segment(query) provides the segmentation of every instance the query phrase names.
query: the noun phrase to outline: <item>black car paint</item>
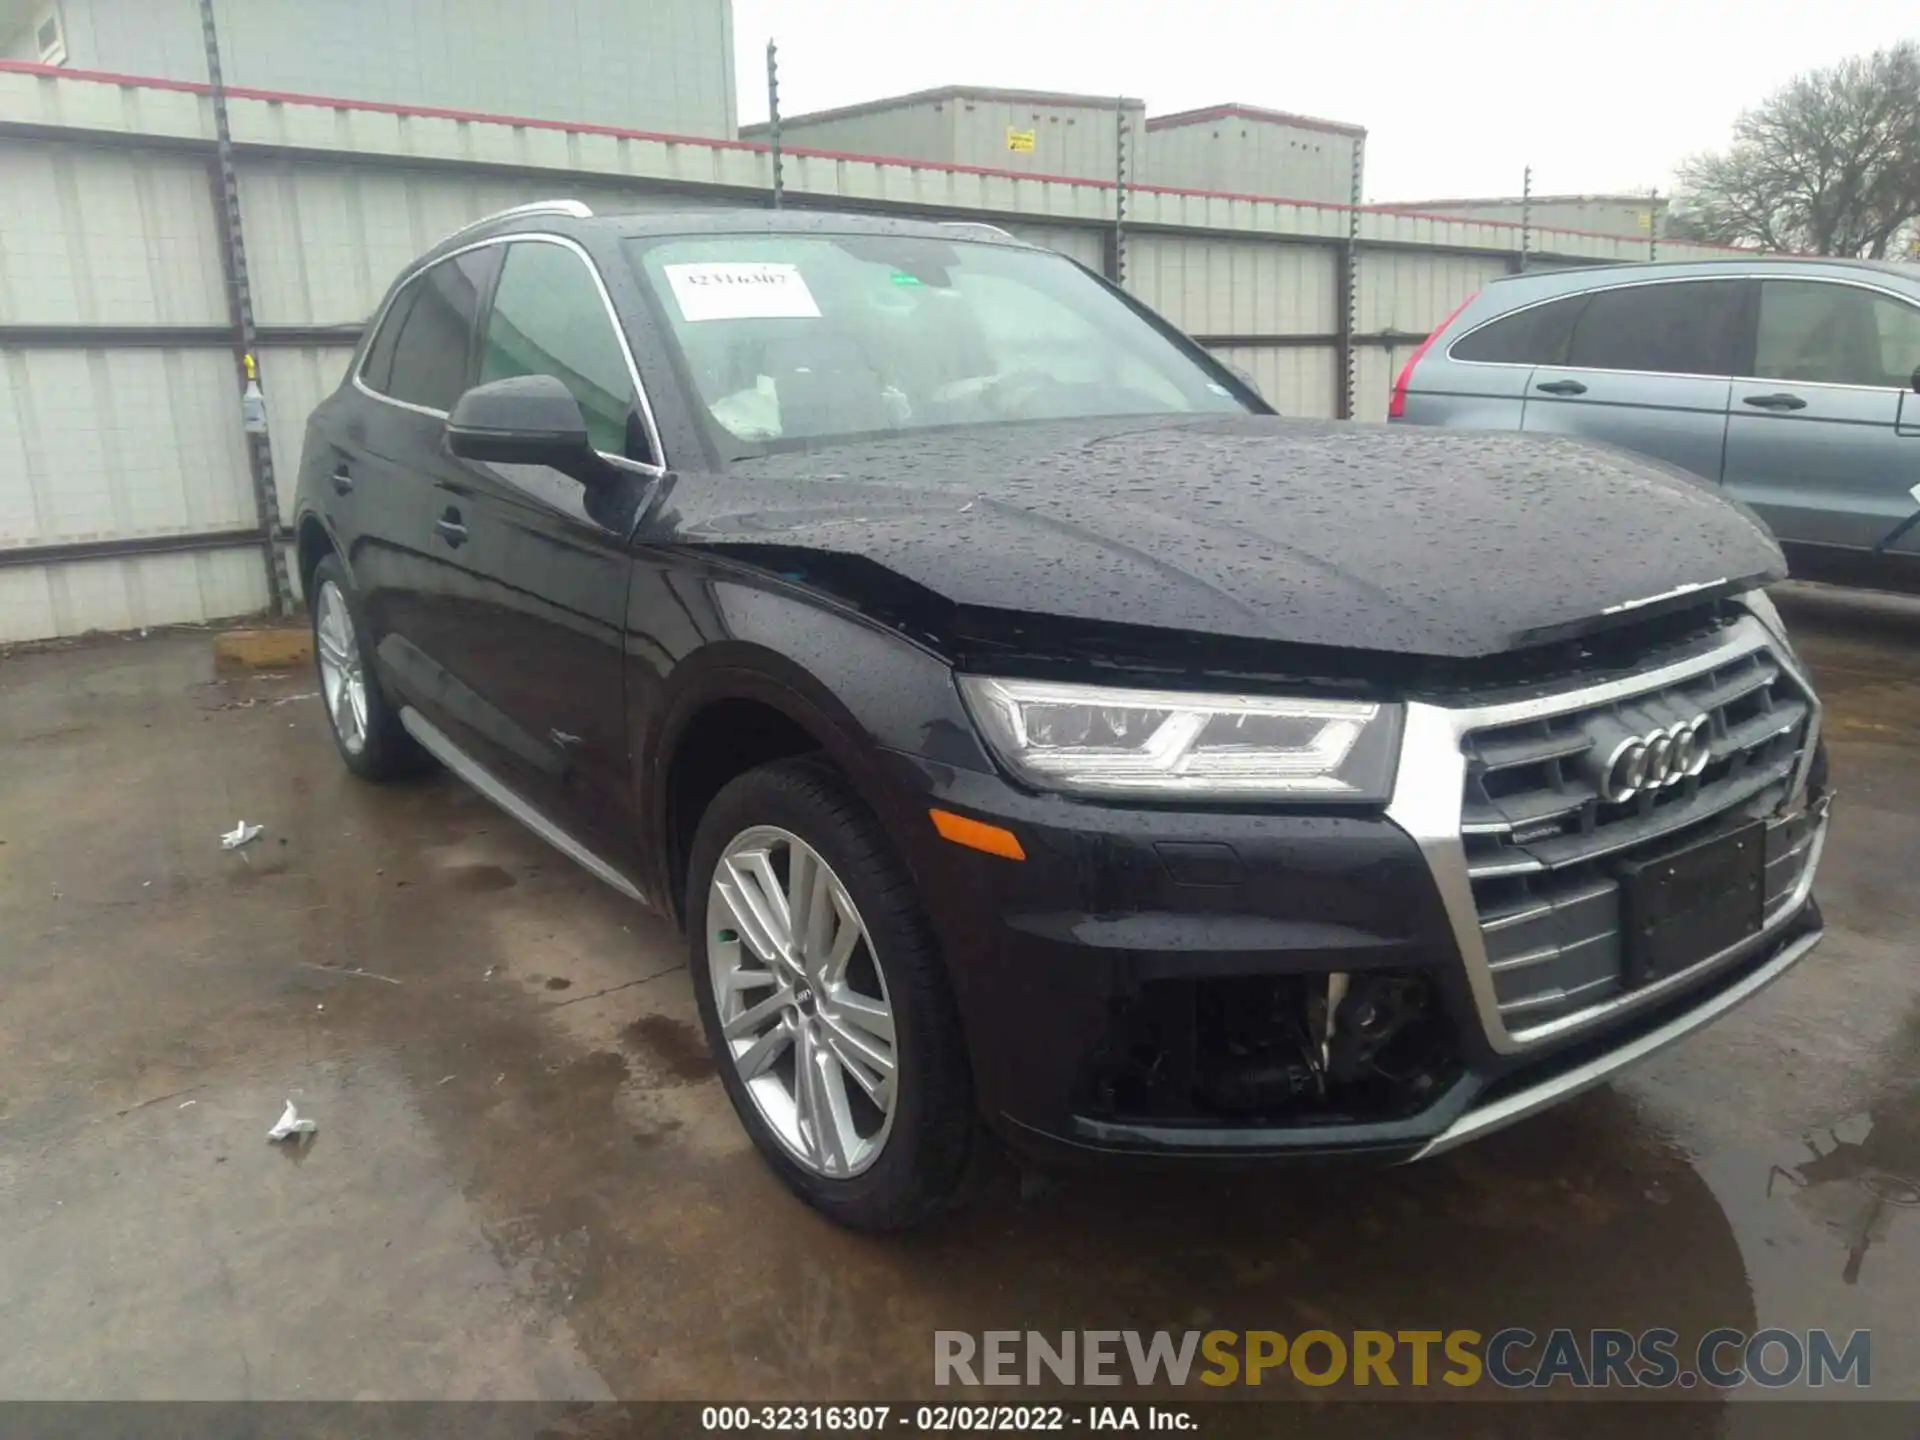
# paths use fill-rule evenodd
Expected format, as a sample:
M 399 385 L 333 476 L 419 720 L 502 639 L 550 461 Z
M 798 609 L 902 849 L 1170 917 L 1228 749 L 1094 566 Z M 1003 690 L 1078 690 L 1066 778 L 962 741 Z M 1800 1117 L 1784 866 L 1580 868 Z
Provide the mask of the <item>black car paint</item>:
M 1748 584 L 1782 575 L 1782 559 L 1763 526 L 1680 473 L 1626 454 L 1554 439 L 1295 421 L 1252 415 L 1219 419 L 1109 419 L 904 436 L 737 462 L 726 482 L 679 488 L 676 538 L 691 543 L 750 542 L 775 535 L 784 546 L 863 556 L 958 606 L 1091 620 L 1131 609 L 1143 625 L 1198 635 L 1263 640 L 1352 652 L 1382 651 L 1461 658 L 1510 650 L 1688 583 Z
M 1754 520 L 1657 466 L 1553 442 L 1289 422 L 1258 413 L 1224 421 L 1109 419 L 915 435 L 721 463 L 617 247 L 603 229 L 542 217 L 591 256 L 621 317 L 664 454 L 661 474 L 615 466 L 587 487 L 549 470 L 467 464 L 445 448 L 442 419 L 343 384 L 310 421 L 295 522 L 320 527 L 354 578 L 383 680 L 555 823 L 631 878 L 652 907 L 679 916 L 685 820 L 670 805 L 674 756 L 717 704 L 746 700 L 782 713 L 833 759 L 896 841 L 947 953 L 985 1110 L 1011 1132 L 1074 1144 L 1069 1072 L 1113 995 L 1164 964 L 1234 969 L 1292 963 L 1431 968 L 1466 1045 L 1489 1061 L 1454 955 L 1421 938 L 1449 936 L 1429 874 L 1409 838 L 1384 818 L 1249 807 L 1191 811 L 1101 805 L 1026 792 L 997 773 L 959 699 L 952 670 L 987 657 L 1046 672 L 1383 691 L 1414 657 L 1444 675 L 1546 638 L 1621 623 L 1603 613 L 1682 586 L 1728 588 L 1781 574 L 1780 555 Z M 931 803 L 1001 820 L 1032 849 L 1019 866 L 939 841 L 926 818 Z M 1234 885 L 1181 884 L 1158 845 L 1228 847 L 1249 875 Z M 1423 1125 L 1324 1141 L 1401 1153 L 1445 1123 L 1439 1106 Z

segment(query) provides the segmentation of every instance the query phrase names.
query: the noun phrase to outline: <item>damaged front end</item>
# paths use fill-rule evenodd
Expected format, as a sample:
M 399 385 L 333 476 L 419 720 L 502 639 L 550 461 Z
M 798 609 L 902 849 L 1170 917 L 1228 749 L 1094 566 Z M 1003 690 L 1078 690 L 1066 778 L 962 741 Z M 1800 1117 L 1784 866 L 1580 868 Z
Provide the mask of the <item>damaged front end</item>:
M 1088 1064 L 1080 1112 L 1089 1118 L 1118 1124 L 1239 1126 L 1364 1125 L 1403 1119 L 1421 1112 L 1461 1074 L 1462 1066 L 1436 985 L 1417 969 L 1159 980 L 1115 1001 L 1111 1039 L 1097 1050 Z

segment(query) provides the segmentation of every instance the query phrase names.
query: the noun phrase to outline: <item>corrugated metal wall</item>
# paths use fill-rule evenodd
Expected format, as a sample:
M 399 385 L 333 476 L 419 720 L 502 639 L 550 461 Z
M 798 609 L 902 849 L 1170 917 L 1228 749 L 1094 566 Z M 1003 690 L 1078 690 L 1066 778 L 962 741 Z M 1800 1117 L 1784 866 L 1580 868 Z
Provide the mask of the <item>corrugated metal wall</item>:
M 231 353 L 180 331 L 221 333 L 229 315 L 209 175 L 204 157 L 50 141 L 6 140 L 0 154 L 0 327 L 38 327 L 63 332 L 61 343 L 0 348 L 0 551 L 69 553 L 95 542 L 166 543 L 184 537 L 245 529 L 257 522 Z M 0 640 L 197 619 L 259 607 L 267 596 L 258 551 L 233 550 L 0 567 Z
M 1425 202 L 1400 205 L 1402 209 L 1422 210 L 1498 220 L 1517 225 L 1524 222 L 1543 229 L 1585 231 L 1644 240 L 1652 233 L 1656 217 L 1665 215 L 1667 201 L 1654 197 L 1628 196 L 1594 196 L 1560 197 L 1546 196 L 1525 200 L 1516 198 Z
M 266 589 L 260 556 L 255 550 L 228 549 L 0 568 L 0 643 L 82 634 L 98 630 L 123 631 L 169 624 L 193 623 L 251 613 L 265 606 Z
M 202 619 L 259 609 L 268 599 L 210 163 L 212 128 L 201 95 L 0 70 L 0 552 L 0 642 Z M 606 211 L 743 203 L 763 196 L 771 175 L 765 154 L 748 148 L 289 103 L 233 102 L 241 198 L 282 513 L 290 507 L 307 413 L 342 379 L 355 335 L 398 269 L 461 223 L 524 200 L 571 193 Z M 1336 416 L 1346 400 L 1342 260 L 1350 215 L 1341 209 L 1185 192 L 1134 192 L 1123 249 L 1128 287 L 1244 371 L 1287 414 Z M 1362 211 L 1352 340 L 1355 415 L 1380 419 L 1392 378 L 1417 338 L 1466 295 L 1518 263 L 1519 231 L 1472 221 Z M 785 171 L 795 203 L 984 219 L 1100 270 L 1114 242 L 1111 185 L 795 156 Z M 1535 263 L 1640 258 L 1632 242 L 1534 233 Z
M 230 355 L 219 350 L 166 348 L 10 350 L 5 359 L 6 388 L 0 400 L 0 467 L 11 479 L 0 491 L 0 542 L 42 545 L 120 538 L 149 538 L 245 527 L 255 514 Z
M 1133 237 L 1128 244 L 1127 287 L 1187 332 L 1201 336 L 1292 335 L 1331 334 L 1337 327 L 1335 256 L 1329 248 L 1249 240 L 1241 241 L 1172 235 L 1147 234 Z
M 1102 271 L 1107 245 L 1106 238 L 1102 231 L 1089 227 L 1023 224 L 1015 222 L 1002 224 L 1001 228 L 1021 240 L 1059 252 L 1096 271 Z
M 224 324 L 228 316 L 206 159 L 155 151 L 112 150 L 71 143 L 8 139 L 0 149 L 0 325 L 91 323 L 158 325 Z

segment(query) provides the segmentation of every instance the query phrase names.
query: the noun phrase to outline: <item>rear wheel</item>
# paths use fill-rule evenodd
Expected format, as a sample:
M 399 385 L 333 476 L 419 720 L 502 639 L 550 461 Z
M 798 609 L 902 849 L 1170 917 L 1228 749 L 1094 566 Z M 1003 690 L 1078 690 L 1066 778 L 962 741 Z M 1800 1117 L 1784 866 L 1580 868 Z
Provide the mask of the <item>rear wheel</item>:
M 859 1230 L 894 1230 L 924 1221 L 951 1202 L 960 1186 L 975 1126 L 970 1080 L 958 1021 L 934 944 L 913 891 L 878 824 L 831 769 L 816 761 L 783 761 L 748 772 L 725 787 L 701 819 L 690 868 L 688 912 L 694 986 L 702 1020 L 729 1096 L 756 1146 L 789 1188 L 832 1219 Z
M 324 556 L 312 575 L 310 600 L 316 665 L 323 703 L 338 751 L 348 768 L 364 778 L 377 781 L 417 772 L 428 764 L 428 757 L 401 725 L 397 709 L 388 701 L 363 646 L 360 611 L 345 569 L 334 555 Z

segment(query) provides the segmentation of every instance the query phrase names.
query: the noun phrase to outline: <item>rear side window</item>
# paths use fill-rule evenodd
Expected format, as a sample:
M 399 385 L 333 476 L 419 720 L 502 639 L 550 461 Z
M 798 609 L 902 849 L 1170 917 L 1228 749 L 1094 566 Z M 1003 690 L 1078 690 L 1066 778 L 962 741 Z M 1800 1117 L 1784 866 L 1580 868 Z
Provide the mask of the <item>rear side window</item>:
M 1482 326 L 1455 343 L 1448 352 L 1451 358 L 1464 361 L 1534 365 L 1561 364 L 1574 324 L 1590 297 L 1583 294 L 1535 305 Z
M 362 379 L 371 388 L 394 399 L 441 412 L 450 411 L 465 387 L 467 367 L 480 300 L 498 258 L 498 247 L 484 247 L 438 263 L 410 282 L 397 297 L 369 350 Z
M 389 389 L 395 343 L 418 294 L 418 283 L 408 285 L 397 295 L 388 310 L 384 321 L 370 343 L 360 372 L 362 382 L 377 392 L 387 394 Z
M 1920 366 L 1920 309 L 1886 295 L 1845 284 L 1771 280 L 1762 282 L 1754 376 L 1811 383 L 1904 388 L 1910 384 L 1916 366 Z
M 1564 362 L 1567 367 L 1714 376 L 1730 375 L 1735 367 L 1740 285 L 1736 279 L 1637 285 L 1595 292 L 1574 325 Z
M 600 289 L 584 260 L 567 248 L 549 243 L 525 242 L 510 245 L 490 314 L 480 358 L 479 383 L 535 374 L 561 379 L 580 404 L 593 446 L 604 453 L 639 460 L 651 459 L 636 407 L 636 397 L 628 362 Z

